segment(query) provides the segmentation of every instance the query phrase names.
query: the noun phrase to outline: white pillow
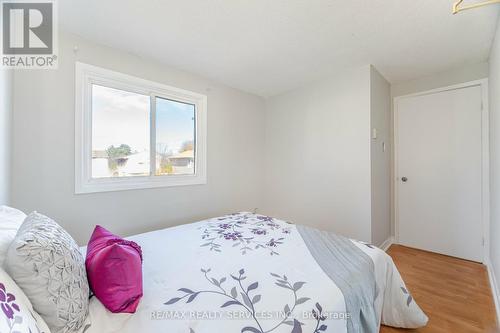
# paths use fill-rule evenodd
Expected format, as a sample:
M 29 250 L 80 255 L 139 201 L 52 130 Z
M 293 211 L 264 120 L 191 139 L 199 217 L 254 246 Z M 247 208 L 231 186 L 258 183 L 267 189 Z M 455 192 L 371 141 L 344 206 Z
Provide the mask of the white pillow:
M 8 249 L 15 237 L 19 228 L 26 217 L 26 214 L 16 209 L 6 206 L 0 206 L 0 267 L 3 267 L 7 252 Z
M 38 333 L 50 333 L 49 328 L 39 314 L 34 311 L 32 305 L 29 300 L 23 292 L 3 269 L 0 267 L 0 318 L 0 332 Z
M 5 263 L 5 270 L 19 286 L 30 300 L 36 310 L 54 333 L 65 333 L 77 331 L 84 325 L 88 313 L 89 297 L 89 289 L 84 260 L 75 241 L 61 226 L 51 219 L 41 214 L 34 212 L 27 217 L 21 226 L 15 238 L 10 245 Z

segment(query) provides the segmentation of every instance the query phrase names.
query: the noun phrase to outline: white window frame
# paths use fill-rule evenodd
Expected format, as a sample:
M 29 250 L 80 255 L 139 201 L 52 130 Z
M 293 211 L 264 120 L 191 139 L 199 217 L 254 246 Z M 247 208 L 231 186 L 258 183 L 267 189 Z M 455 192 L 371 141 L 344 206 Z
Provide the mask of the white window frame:
M 206 184 L 207 180 L 206 168 L 207 96 L 117 72 L 87 64 L 76 62 L 75 107 L 75 193 L 78 194 L 150 188 Z M 146 95 L 150 96 L 151 105 L 150 118 L 150 142 L 151 152 L 150 175 L 146 176 L 98 178 L 92 178 L 92 92 L 91 88 L 94 83 L 108 87 Z M 195 173 L 191 175 L 155 175 L 156 162 L 156 130 L 155 126 L 156 120 L 156 97 L 163 98 L 195 105 Z

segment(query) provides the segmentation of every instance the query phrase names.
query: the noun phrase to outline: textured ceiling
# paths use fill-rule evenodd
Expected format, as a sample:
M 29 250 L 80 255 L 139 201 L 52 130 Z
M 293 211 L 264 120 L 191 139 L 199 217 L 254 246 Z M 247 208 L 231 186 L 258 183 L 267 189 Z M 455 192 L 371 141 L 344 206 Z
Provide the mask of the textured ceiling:
M 61 24 L 64 29 L 94 41 L 156 60 L 177 68 L 207 77 L 236 88 L 263 96 L 272 96 L 333 74 L 343 68 L 372 64 L 390 81 L 394 83 L 428 75 L 465 65 L 487 60 L 493 38 L 500 6 L 495 5 L 451 15 L 452 0 L 203 0 L 65 0 L 59 2 Z

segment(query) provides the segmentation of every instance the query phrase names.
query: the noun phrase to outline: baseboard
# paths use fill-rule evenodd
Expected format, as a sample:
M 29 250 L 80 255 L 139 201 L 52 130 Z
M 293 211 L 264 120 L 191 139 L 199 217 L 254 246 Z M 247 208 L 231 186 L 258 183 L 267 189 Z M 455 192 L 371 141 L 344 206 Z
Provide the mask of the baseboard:
M 394 242 L 394 238 L 395 237 L 391 236 L 389 238 L 384 241 L 380 246 L 379 244 L 379 248 L 383 250 L 383 251 L 387 251 L 389 248 Z
M 487 268 L 489 280 L 494 301 L 497 315 L 497 322 L 500 322 L 500 305 L 499 290 L 495 273 L 491 262 L 488 258 L 485 262 L 485 264 Z

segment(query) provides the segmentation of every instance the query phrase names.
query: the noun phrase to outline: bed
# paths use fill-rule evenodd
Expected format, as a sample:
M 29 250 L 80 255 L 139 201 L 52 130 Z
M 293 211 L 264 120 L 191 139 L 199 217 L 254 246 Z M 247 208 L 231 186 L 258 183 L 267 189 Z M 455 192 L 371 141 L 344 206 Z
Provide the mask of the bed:
M 221 332 L 278 333 L 307 333 L 333 332 L 337 333 L 378 332 L 381 324 L 399 327 L 414 328 L 426 325 L 427 318 L 410 294 L 390 257 L 383 251 L 371 245 L 307 227 L 292 224 L 266 216 L 243 212 L 129 237 L 142 247 L 144 296 L 135 314 L 112 314 L 93 296 L 90 301 L 89 317 L 80 332 L 93 333 L 126 333 L 147 332 L 190 333 Z

